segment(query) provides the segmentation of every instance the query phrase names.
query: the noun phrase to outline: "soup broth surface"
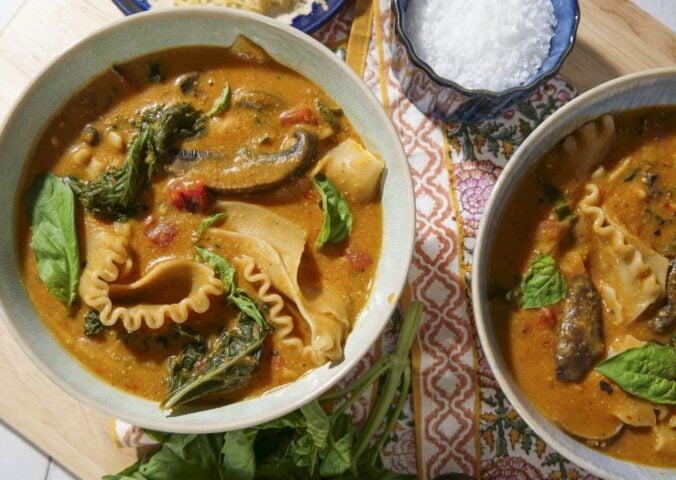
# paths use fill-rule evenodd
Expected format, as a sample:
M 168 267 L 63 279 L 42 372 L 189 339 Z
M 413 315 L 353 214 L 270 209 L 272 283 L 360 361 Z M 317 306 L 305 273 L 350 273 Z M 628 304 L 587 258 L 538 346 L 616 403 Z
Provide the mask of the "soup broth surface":
M 126 250 L 129 268 L 110 284 L 133 285 L 159 265 L 170 260 L 194 261 L 197 245 L 228 259 L 236 269 L 237 286 L 260 308 L 269 323 L 275 303 L 262 299 L 262 282 L 249 282 L 244 271 L 248 257 L 256 257 L 249 244 L 218 234 L 217 228 L 229 230 L 234 213 L 220 221 L 197 238 L 196 229 L 208 216 L 222 212 L 222 200 L 264 208 L 271 219 L 282 217 L 306 236 L 296 277 L 309 309 L 320 310 L 323 296 L 330 292 L 343 310 L 338 317 L 346 325 L 322 326 L 338 339 L 337 352 L 368 298 L 380 250 L 382 231 L 382 212 L 377 190 L 371 200 L 347 201 L 352 217 L 351 233 L 346 240 L 318 247 L 316 241 L 323 224 L 322 198 L 313 183 L 314 166 L 265 192 L 220 195 L 216 188 L 226 172 L 233 183 L 247 185 L 274 172 L 280 162 L 248 164 L 294 148 L 301 133 L 315 142 L 315 164 L 337 145 L 361 145 L 361 140 L 337 105 L 314 83 L 272 59 L 256 46 L 243 40 L 233 48 L 187 47 L 158 52 L 110 68 L 69 100 L 52 120 L 38 142 L 24 177 L 24 193 L 42 171 L 87 182 L 99 178 L 107 169 L 121 168 L 144 119 L 175 104 L 188 103 L 206 118 L 202 134 L 172 141 L 139 201 L 145 207 L 126 221 L 117 221 L 91 212 L 76 203 L 76 222 L 83 272 L 106 253 L 95 240 L 114 236 L 119 229 L 129 229 Z M 186 321 L 179 325 L 166 318 L 158 329 L 144 324 L 132 332 L 119 321 L 90 337 L 83 332 L 84 319 L 94 308 L 83 300 L 81 279 L 80 297 L 69 309 L 52 295 L 41 280 L 31 245 L 32 232 L 30 216 L 22 209 L 17 212 L 21 269 L 26 289 L 41 318 L 61 344 L 86 367 L 112 385 L 132 394 L 159 401 L 166 397 L 173 363 L 198 334 L 209 352 L 221 331 L 235 327 L 242 313 L 222 295 L 209 295 L 210 307 L 201 314 L 191 310 Z M 268 290 L 285 300 L 280 315 L 291 316 L 293 330 L 284 336 L 277 324 L 267 336 L 251 381 L 207 402 L 230 402 L 257 395 L 291 381 L 323 362 L 341 360 L 314 355 L 296 345 L 313 345 L 313 332 L 299 307 L 273 284 Z M 112 305 L 124 308 L 144 304 L 158 305 L 174 303 L 190 294 L 191 277 L 177 274 L 116 293 Z M 231 94 L 224 111 L 209 115 L 227 88 Z M 266 272 L 265 258 L 258 258 L 253 274 Z

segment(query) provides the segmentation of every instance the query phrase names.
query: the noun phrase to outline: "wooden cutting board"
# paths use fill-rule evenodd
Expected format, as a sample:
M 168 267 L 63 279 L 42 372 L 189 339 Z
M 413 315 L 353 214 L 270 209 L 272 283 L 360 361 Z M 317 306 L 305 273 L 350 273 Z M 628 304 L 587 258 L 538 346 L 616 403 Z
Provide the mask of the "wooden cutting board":
M 112 420 L 74 400 L 49 381 L 27 358 L 14 341 L 4 325 L 0 321 L 0 377 L 4 383 L 0 398 L 0 418 L 82 479 L 95 479 L 104 474 L 118 471 L 136 460 L 138 454 L 132 449 L 117 449 L 111 437 Z M 676 35 L 670 30 L 627 0 L 581 0 L 582 16 L 576 46 L 563 67 L 562 74 L 581 91 L 621 75 L 652 68 L 676 65 Z M 4 118 L 9 108 L 29 80 L 68 45 L 103 25 L 123 16 L 109 0 L 25 0 L 23 6 L 0 34 L 0 119 Z

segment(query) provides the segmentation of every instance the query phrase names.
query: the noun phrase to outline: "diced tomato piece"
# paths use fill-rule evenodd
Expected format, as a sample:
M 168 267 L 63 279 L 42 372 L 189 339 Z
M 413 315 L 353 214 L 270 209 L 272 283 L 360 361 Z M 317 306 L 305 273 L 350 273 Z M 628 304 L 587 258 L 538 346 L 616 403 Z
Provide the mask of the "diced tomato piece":
M 303 124 L 313 125 L 315 126 L 319 125 L 319 119 L 314 110 L 308 107 L 302 107 L 291 110 L 282 113 L 279 118 L 282 125 L 286 126 L 290 125 Z
M 539 311 L 539 319 L 540 323 L 550 328 L 554 328 L 557 323 L 557 319 L 555 311 L 552 307 L 542 307 Z
M 363 271 L 367 268 L 372 265 L 373 259 L 370 254 L 359 250 L 354 250 L 348 249 L 345 254 L 348 261 L 351 269 L 356 272 L 359 271 Z
M 208 194 L 206 186 L 203 179 L 190 181 L 176 180 L 170 183 L 167 189 L 169 202 L 174 208 L 195 213 L 206 210 L 208 202 Z
M 161 220 L 157 221 L 145 222 L 148 224 L 144 230 L 144 233 L 151 242 L 161 247 L 166 247 L 171 243 L 178 233 L 178 228 L 172 223 Z

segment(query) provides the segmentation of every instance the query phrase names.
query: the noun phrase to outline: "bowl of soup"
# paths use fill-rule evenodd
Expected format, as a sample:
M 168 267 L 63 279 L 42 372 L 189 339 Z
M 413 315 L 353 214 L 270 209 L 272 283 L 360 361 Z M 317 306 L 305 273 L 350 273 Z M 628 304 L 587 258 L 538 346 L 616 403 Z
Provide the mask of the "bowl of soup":
M 495 186 L 479 231 L 473 269 L 472 292 L 478 331 L 487 360 L 507 398 L 541 438 L 573 462 L 603 478 L 658 479 L 673 477 L 676 466 L 676 235 L 676 69 L 670 68 L 622 77 L 602 85 L 578 97 L 547 119 L 518 149 Z
M 145 427 L 174 432 L 214 432 L 251 426 L 287 413 L 325 392 L 353 367 L 377 339 L 393 311 L 407 275 L 414 235 L 414 199 L 406 157 L 388 116 L 364 84 L 337 56 L 310 37 L 264 17 L 240 11 L 194 8 L 135 15 L 100 30 L 69 49 L 36 78 L 13 107 L 0 137 L 4 223 L 9 227 L 2 232 L 7 261 L 0 277 L 0 300 L 6 323 L 26 353 L 53 381 L 76 398 L 108 414 Z

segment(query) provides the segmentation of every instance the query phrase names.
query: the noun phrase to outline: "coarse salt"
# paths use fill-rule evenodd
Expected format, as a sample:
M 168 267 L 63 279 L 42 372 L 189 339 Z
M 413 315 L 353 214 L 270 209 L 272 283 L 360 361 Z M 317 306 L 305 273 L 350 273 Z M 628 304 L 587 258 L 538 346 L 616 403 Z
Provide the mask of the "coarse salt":
M 551 0 L 409 0 L 405 21 L 405 31 L 412 41 L 416 54 L 424 61 L 442 78 L 451 80 L 468 89 L 484 89 L 499 92 L 522 84 L 535 74 L 548 54 L 556 20 Z

